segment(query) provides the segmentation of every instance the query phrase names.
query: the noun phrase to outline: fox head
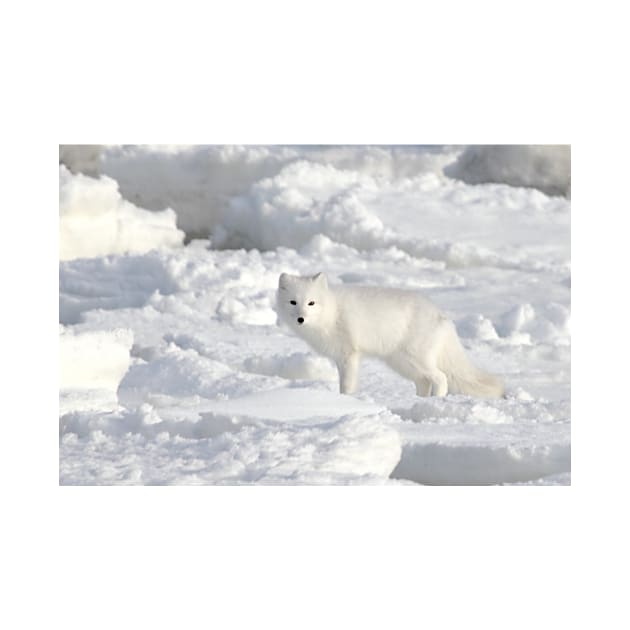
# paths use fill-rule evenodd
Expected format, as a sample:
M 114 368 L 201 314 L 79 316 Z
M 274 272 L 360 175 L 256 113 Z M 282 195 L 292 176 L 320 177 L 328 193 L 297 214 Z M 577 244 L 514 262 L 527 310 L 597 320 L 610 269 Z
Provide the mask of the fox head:
M 282 319 L 293 328 L 305 332 L 310 328 L 316 328 L 322 325 L 327 311 L 326 306 L 330 299 L 327 280 L 325 274 L 320 272 L 314 276 L 308 277 L 295 276 L 284 273 L 280 275 L 277 296 L 277 310 Z

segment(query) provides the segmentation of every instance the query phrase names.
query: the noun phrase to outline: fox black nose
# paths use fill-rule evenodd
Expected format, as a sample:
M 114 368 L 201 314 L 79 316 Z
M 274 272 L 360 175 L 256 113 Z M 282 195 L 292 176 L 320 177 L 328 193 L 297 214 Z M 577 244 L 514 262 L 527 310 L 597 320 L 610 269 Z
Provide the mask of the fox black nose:
M 297 320 L 299 324 L 302 324 L 304 322 L 304 318 L 302 317 L 298 317 Z

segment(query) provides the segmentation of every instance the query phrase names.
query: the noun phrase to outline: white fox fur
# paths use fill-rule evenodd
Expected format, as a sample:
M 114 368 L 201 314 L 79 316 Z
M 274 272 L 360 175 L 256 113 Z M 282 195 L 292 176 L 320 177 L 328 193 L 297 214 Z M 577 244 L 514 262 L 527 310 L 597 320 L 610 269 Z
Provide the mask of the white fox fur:
M 284 273 L 280 275 L 277 297 L 278 313 L 294 332 L 320 353 L 333 359 L 338 367 L 341 393 L 350 394 L 357 390 L 360 357 L 364 355 L 379 357 L 398 373 L 414 382 L 417 394 L 443 396 L 449 393 L 460 393 L 480 397 L 502 397 L 503 385 L 498 378 L 479 369 L 468 360 L 453 323 L 448 319 L 426 298 L 415 292 L 397 289 L 359 286 L 329 286 L 323 272 L 311 277 L 292 276 Z

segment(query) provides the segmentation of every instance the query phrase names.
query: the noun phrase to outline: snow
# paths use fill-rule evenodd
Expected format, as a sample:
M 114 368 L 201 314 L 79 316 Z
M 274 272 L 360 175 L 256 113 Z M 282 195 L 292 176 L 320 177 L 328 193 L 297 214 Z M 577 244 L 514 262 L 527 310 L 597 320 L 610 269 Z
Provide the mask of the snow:
M 422 424 L 422 432 L 406 425 L 403 430 L 407 435 L 401 461 L 391 475 L 425 484 L 479 484 L 516 482 L 566 473 L 570 468 L 569 402 L 548 403 L 540 400 L 523 400 L 523 396 L 488 402 L 472 402 L 460 400 L 458 395 L 445 400 L 430 399 L 419 402 L 409 409 L 394 410 L 401 418 Z
M 88 457 L 92 462 L 91 468 L 85 471 L 81 483 L 209 484 L 260 483 L 268 485 L 381 483 L 401 458 L 400 434 L 389 426 L 386 414 L 370 415 L 355 412 L 343 416 L 344 405 L 326 404 L 320 409 L 315 402 L 315 413 L 342 414 L 333 420 L 316 420 L 295 422 L 290 412 L 282 413 L 283 422 L 274 424 L 205 411 L 196 421 L 156 421 L 152 407 L 142 407 L 134 412 L 122 412 L 98 419 L 92 416 L 86 427 L 78 416 L 70 416 L 64 426 L 62 444 L 64 455 L 60 471 L 61 479 L 74 480 L 75 470 Z M 265 403 L 279 408 L 284 400 L 282 395 L 266 397 Z M 261 402 L 252 397 L 250 404 Z M 82 452 L 87 446 L 89 454 Z M 87 439 L 79 439 L 87 433 Z
M 500 145 L 496 146 L 473 146 L 466 149 L 454 164 L 450 165 L 445 172 L 470 184 L 498 182 L 519 186 L 531 186 L 551 195 L 570 195 L 570 184 L 571 164 L 570 147 L 566 145 L 529 145 L 523 146 Z
M 98 178 L 74 173 L 60 165 L 61 219 L 60 304 L 60 484 L 508 484 L 565 485 L 570 483 L 570 199 L 536 189 L 503 183 L 468 183 L 451 175 L 471 147 L 101 146 L 98 152 Z M 278 324 L 274 306 L 279 273 L 311 274 L 325 270 L 331 282 L 397 286 L 422 291 L 453 319 L 468 351 L 477 364 L 505 378 L 507 398 L 485 402 L 465 396 L 419 399 L 413 386 L 378 361 L 365 361 L 356 397 L 339 395 L 335 367 Z M 511 153 L 509 165 L 528 158 Z
M 63 328 L 60 332 L 60 389 L 109 389 L 115 392 L 123 376 L 129 367 L 130 357 L 129 353 L 134 339 L 130 330 L 99 331 L 87 332 L 76 334 Z M 93 361 L 95 355 L 99 357 L 98 362 Z
M 130 352 L 133 341 L 133 332 L 127 329 L 117 329 L 109 331 L 92 331 L 77 333 L 62 326 L 60 332 L 59 348 L 60 356 L 60 414 L 64 415 L 77 410 L 88 411 L 94 409 L 115 409 L 117 405 L 117 389 L 130 364 Z
M 116 181 L 104 176 L 97 178 L 79 174 L 72 174 L 63 164 L 59 166 L 60 185 L 60 260 L 133 252 L 143 253 L 159 246 L 176 246 L 182 243 L 185 234 L 176 228 L 176 215 L 172 209 L 166 208 L 160 212 L 150 212 L 135 206 L 120 195 Z

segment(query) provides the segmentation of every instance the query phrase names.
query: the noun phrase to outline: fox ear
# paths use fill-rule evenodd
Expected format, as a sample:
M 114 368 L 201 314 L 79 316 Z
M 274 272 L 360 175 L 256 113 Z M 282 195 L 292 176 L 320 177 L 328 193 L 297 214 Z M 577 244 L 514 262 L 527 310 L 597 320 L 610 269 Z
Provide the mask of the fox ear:
M 322 287 L 327 288 L 328 284 L 326 275 L 322 272 L 321 272 L 312 277 L 312 279 L 313 283 L 317 284 Z
M 279 278 L 279 281 L 278 285 L 279 289 L 283 290 L 287 290 L 287 286 L 291 281 L 291 276 L 285 273 L 282 273 Z

